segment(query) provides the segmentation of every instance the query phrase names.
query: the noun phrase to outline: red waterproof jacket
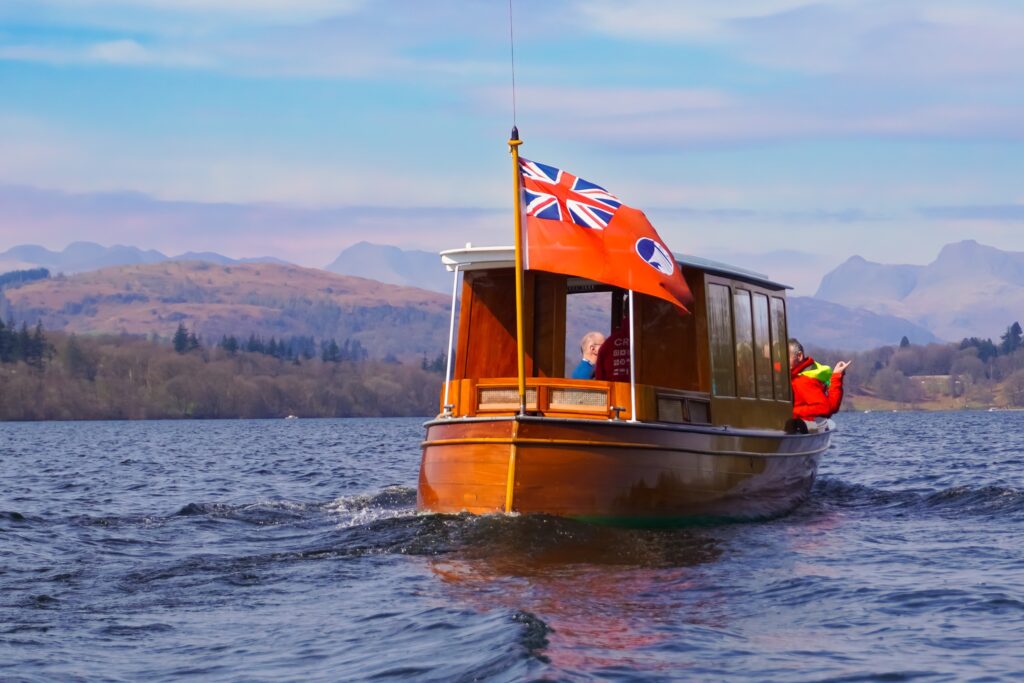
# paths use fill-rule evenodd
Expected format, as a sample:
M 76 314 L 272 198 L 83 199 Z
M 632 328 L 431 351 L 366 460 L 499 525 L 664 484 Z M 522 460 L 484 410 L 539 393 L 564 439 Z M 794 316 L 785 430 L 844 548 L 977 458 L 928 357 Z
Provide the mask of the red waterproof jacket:
M 833 375 L 828 385 L 810 374 L 817 368 L 821 367 L 812 358 L 807 357 L 791 370 L 791 378 L 794 406 L 794 418 L 811 420 L 830 417 L 839 410 L 843 396 L 843 374 Z

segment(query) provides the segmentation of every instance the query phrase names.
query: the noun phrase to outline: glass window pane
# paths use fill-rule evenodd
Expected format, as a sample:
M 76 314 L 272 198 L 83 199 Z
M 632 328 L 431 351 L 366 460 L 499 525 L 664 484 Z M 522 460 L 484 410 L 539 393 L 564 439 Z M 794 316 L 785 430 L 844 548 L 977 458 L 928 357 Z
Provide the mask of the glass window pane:
M 790 400 L 789 368 L 788 361 L 786 315 L 784 299 L 772 297 L 771 303 L 772 364 L 775 378 L 776 400 Z
M 736 382 L 738 397 L 755 397 L 755 386 L 753 340 L 750 292 L 745 290 L 736 290 L 733 299 L 733 305 L 735 320 L 736 374 Z
M 769 329 L 769 313 L 768 296 L 754 293 L 753 298 L 754 349 L 754 355 L 757 389 L 757 397 L 763 399 L 773 399 L 771 344 L 771 339 Z
M 710 343 L 712 367 L 712 393 L 719 396 L 735 396 L 735 388 L 731 304 L 729 287 L 716 284 L 709 284 L 707 291 L 709 341 Z

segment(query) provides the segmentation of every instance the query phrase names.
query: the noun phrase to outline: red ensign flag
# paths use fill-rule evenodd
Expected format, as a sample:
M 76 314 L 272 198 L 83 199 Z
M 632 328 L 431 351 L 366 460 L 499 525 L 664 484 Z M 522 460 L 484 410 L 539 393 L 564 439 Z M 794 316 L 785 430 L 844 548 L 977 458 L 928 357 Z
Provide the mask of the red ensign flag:
M 662 298 L 687 311 L 693 297 L 670 251 L 641 211 L 625 205 L 601 187 L 556 168 L 524 159 L 519 159 L 526 219 L 525 268 L 578 276 Z

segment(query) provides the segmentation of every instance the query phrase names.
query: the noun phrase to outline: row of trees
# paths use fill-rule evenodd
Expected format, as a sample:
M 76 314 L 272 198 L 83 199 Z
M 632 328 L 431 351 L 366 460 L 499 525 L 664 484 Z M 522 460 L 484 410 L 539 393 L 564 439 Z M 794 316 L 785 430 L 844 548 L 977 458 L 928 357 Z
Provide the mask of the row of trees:
M 50 332 L 49 336 L 50 359 L 43 364 L 14 363 L 0 367 L 0 420 L 87 419 L 244 418 L 362 416 L 432 415 L 436 413 L 441 378 L 415 364 L 366 360 L 324 361 L 315 357 L 299 363 L 285 362 L 264 353 L 201 347 L 180 354 L 164 341 L 129 336 L 85 337 Z
M 52 352 L 52 348 L 48 343 L 44 334 L 41 324 L 37 324 L 34 331 L 30 332 L 27 324 L 23 323 L 19 330 L 11 320 L 7 324 L 0 320 L 0 363 L 14 363 L 23 360 L 27 365 L 40 369 Z
M 49 278 L 50 274 L 49 270 L 45 268 L 34 268 L 36 269 L 19 270 L 11 271 L 0 274 L 0 289 L 10 285 L 18 285 L 36 280 Z
M 857 394 L 902 403 L 912 404 L 930 400 L 954 399 L 959 404 L 1024 406 L 1024 334 L 1019 323 L 1013 322 L 996 343 L 992 339 L 973 337 L 964 339 L 958 344 L 912 345 L 904 338 L 898 347 L 887 346 L 856 354 L 846 374 L 845 385 L 855 404 Z M 849 354 L 815 348 L 812 353 L 819 361 L 832 364 L 841 359 L 849 359 Z
M 233 356 L 241 352 L 261 354 L 282 360 L 297 362 L 318 357 L 324 362 L 338 363 L 348 361 L 358 362 L 367 360 L 369 356 L 368 352 L 358 340 L 346 339 L 340 344 L 333 338 L 322 340 L 318 343 L 312 336 L 302 336 L 296 335 L 278 340 L 272 336 L 269 340 L 252 333 L 247 340 L 242 341 L 234 335 L 224 335 L 216 347 Z M 172 345 L 175 351 L 182 354 L 202 349 L 202 343 L 196 334 L 181 323 L 172 338 Z M 388 362 L 395 362 L 392 357 Z

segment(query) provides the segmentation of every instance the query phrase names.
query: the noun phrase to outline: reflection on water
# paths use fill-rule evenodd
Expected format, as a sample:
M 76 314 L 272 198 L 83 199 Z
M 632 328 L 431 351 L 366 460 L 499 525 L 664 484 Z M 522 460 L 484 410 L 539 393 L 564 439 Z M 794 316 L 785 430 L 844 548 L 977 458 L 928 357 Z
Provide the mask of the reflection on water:
M 544 639 L 533 646 L 533 654 L 563 671 L 593 671 L 622 665 L 656 670 L 670 664 L 655 653 L 674 636 L 665 626 L 679 621 L 721 627 L 722 616 L 715 603 L 721 598 L 712 591 L 702 591 L 699 600 L 688 596 L 704 579 L 693 567 L 718 560 L 722 552 L 711 537 L 691 530 L 645 531 L 604 528 L 556 518 L 533 516 L 514 518 L 493 517 L 477 525 L 459 549 L 447 556 L 428 560 L 430 569 L 443 584 L 445 601 L 483 613 L 497 608 L 527 614 L 543 624 Z

